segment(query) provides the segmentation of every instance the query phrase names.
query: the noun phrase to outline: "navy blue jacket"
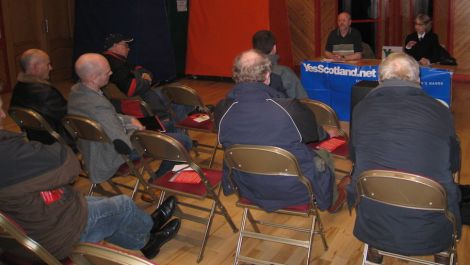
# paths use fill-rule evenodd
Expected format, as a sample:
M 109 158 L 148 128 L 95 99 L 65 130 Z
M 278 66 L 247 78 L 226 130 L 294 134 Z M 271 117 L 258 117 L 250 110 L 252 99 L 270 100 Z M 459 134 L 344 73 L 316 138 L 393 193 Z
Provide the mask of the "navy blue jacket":
M 355 163 L 352 183 L 348 188 L 348 196 L 350 204 L 355 200 L 357 178 L 364 171 L 374 169 L 398 170 L 428 177 L 440 183 L 447 190 L 449 210 L 455 215 L 460 230 L 460 216 L 458 204 L 460 200 L 460 192 L 452 177 L 452 171 L 456 166 L 453 161 L 458 161 L 459 149 L 451 112 L 441 103 L 425 94 L 417 84 L 400 80 L 386 80 L 378 87 L 369 93 L 354 109 L 350 143 L 352 159 Z M 363 198 L 358 206 L 354 234 L 358 239 L 380 249 L 408 255 L 422 255 L 439 252 L 449 247 L 451 240 L 452 225 L 442 214 L 430 212 L 398 208 L 377 203 Z
M 227 99 L 233 104 L 219 104 L 216 110 L 216 115 L 220 120 L 216 121 L 219 126 L 219 141 L 225 149 L 235 144 L 270 145 L 285 149 L 292 153 L 297 159 L 305 176 L 310 179 L 319 208 L 323 210 L 331 205 L 334 180 L 334 176 L 327 166 L 321 173 L 316 169 L 314 161 L 315 152 L 304 143 L 307 142 L 320 140 L 323 135 L 323 131 L 319 131 L 313 113 L 307 108 L 294 99 L 278 98 L 273 99 L 269 92 L 270 88 L 262 83 L 241 83 L 236 85 L 229 95 L 233 95 L 233 99 Z M 281 176 L 265 176 L 234 172 L 234 180 L 238 185 L 242 196 L 259 205 L 267 211 L 272 211 L 289 206 L 304 204 L 308 201 L 307 189 L 296 178 Z M 225 167 L 223 186 L 225 194 L 233 192 L 227 180 L 228 171 Z

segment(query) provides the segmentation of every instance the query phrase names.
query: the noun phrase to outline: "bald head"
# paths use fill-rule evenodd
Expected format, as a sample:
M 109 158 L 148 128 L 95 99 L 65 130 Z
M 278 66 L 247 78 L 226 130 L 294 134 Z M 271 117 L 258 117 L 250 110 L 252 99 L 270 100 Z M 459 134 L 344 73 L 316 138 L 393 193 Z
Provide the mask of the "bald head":
M 341 33 L 345 33 L 349 31 L 351 24 L 351 15 L 347 12 L 343 12 L 338 15 L 337 22 L 338 27 L 341 32 Z
M 104 86 L 108 83 L 111 72 L 109 64 L 105 57 L 99 54 L 93 53 L 84 54 L 78 58 L 75 64 L 75 70 L 81 81 L 83 83 L 90 88 L 97 90 Z
M 381 81 L 392 79 L 404 80 L 413 82 L 418 83 L 420 82 L 419 73 L 419 66 L 415 59 L 404 53 L 391 53 L 379 66 L 379 81 L 383 82 Z
M 30 75 L 37 77 L 44 80 L 49 79 L 49 72 L 53 69 L 50 63 L 50 59 L 47 53 L 39 49 L 28 49 L 21 55 L 20 60 L 20 66 L 23 72 Z
M 243 52 L 236 57 L 234 63 L 232 70 L 233 78 L 236 83 L 247 82 L 264 82 L 268 79 L 271 72 L 271 63 L 267 56 L 256 50 L 253 49 Z

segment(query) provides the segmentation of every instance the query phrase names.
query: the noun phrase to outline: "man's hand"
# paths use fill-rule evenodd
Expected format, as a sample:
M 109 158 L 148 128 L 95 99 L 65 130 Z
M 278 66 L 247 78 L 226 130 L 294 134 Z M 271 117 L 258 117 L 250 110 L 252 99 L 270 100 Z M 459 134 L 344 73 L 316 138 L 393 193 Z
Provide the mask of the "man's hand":
M 131 120 L 131 124 L 136 127 L 136 130 L 143 130 L 145 129 L 145 125 L 144 127 L 140 122 L 140 121 L 135 118 L 132 118 Z
M 408 49 L 410 49 L 418 42 L 414 41 L 410 41 L 406 44 L 405 48 Z
M 149 81 L 151 84 L 152 80 L 151 76 L 147 73 L 142 73 L 141 77 L 145 80 Z
M 426 58 L 424 58 L 424 57 L 420 59 L 419 62 L 421 65 L 427 66 L 431 64 L 430 60 Z

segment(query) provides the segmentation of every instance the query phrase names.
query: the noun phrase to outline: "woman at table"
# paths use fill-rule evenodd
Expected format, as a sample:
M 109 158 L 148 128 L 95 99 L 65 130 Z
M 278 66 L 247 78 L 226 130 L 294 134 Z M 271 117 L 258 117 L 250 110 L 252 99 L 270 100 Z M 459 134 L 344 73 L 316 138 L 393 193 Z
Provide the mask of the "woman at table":
M 405 42 L 405 46 L 404 51 L 408 54 L 413 57 L 422 65 L 429 65 L 438 62 L 440 55 L 441 48 L 437 35 L 431 31 L 432 26 L 432 22 L 429 16 L 423 14 L 419 14 L 415 20 L 415 32 L 407 36 Z

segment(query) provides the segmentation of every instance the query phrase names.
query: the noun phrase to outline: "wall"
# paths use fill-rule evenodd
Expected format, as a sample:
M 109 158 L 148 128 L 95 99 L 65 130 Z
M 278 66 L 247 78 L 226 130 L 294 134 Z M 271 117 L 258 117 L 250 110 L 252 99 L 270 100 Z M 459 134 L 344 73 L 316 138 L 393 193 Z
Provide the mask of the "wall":
M 468 80 L 470 80 L 470 52 L 469 48 L 470 42 L 470 29 L 469 25 L 470 7 L 470 1 L 466 0 L 454 0 L 454 16 L 453 53 L 454 57 L 456 58 L 459 65 L 458 67 L 459 69 L 458 73 L 469 75 Z

